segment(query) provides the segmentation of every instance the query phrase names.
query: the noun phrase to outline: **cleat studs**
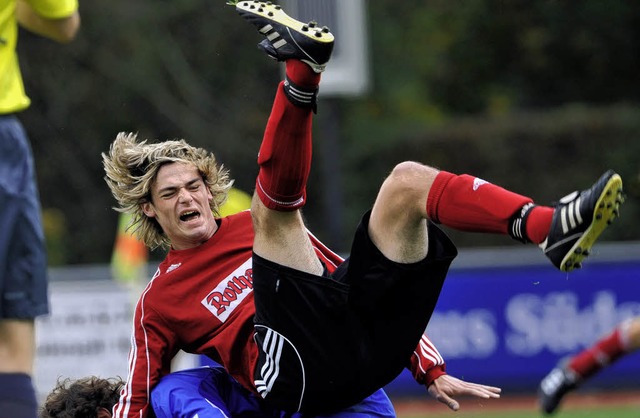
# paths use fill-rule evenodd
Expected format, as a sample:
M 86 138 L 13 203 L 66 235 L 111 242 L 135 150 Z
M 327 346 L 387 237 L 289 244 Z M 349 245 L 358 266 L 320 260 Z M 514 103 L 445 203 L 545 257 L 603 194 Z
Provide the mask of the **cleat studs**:
M 311 21 L 308 23 L 309 27 L 314 28 L 317 26 L 317 22 L 313 21 Z
M 330 30 L 327 26 L 323 26 L 322 28 L 322 32 L 325 33 L 329 33 L 330 31 Z
M 316 31 L 314 35 L 319 38 L 321 38 L 323 36 L 322 33 L 323 32 Z
M 574 253 L 578 255 L 582 253 L 582 249 L 579 247 L 577 247 L 574 251 Z
M 302 31 L 306 32 L 309 31 L 309 26 L 305 25 L 302 27 Z
M 269 17 L 273 17 L 274 15 L 274 13 L 270 11 L 268 14 Z

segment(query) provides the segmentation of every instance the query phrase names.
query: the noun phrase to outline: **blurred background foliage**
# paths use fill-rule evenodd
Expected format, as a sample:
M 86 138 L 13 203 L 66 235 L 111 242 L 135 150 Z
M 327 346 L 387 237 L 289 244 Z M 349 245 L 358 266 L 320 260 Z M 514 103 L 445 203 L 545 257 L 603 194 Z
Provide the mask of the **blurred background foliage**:
M 315 128 L 316 145 L 331 128 L 337 130 L 339 149 L 316 148 L 306 216 L 313 231 L 339 251 L 346 251 L 360 214 L 370 206 L 382 179 L 396 163 L 409 158 L 455 172 L 467 172 L 530 196 L 540 203 L 549 203 L 575 189 L 587 187 L 609 166 L 624 175 L 627 197 L 621 217 L 605 235 L 604 240 L 638 240 L 640 133 L 640 3 L 623 0 L 567 2 L 552 1 L 446 0 L 366 1 L 372 83 L 368 94 L 360 97 L 321 98 Z M 82 29 L 77 41 L 62 47 L 22 31 L 18 50 L 32 107 L 21 115 L 34 147 L 52 265 L 109 262 L 117 227 L 114 203 L 104 182 L 100 155 L 119 131 L 133 131 L 149 139 L 185 138 L 193 144 L 211 149 L 231 171 L 238 188 L 252 192 L 257 169 L 255 159 L 281 69 L 254 47 L 261 37 L 220 0 L 81 1 Z M 512 244 L 508 238 L 451 233 L 460 246 Z M 338 183 L 327 181 L 324 161 L 338 162 Z

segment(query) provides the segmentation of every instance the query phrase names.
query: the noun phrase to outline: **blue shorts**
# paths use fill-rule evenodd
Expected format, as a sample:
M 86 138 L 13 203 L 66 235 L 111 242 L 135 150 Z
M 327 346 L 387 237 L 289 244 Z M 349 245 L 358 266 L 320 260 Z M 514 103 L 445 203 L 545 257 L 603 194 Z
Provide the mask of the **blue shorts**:
M 44 235 L 41 218 L 41 210 L 35 176 L 35 171 L 32 153 L 26 134 L 19 120 L 14 115 L 0 115 L 0 290 L 0 319 L 29 319 L 49 313 L 47 290 L 47 264 Z
M 303 418 L 300 413 L 290 414 L 268 408 L 261 399 L 244 388 L 221 367 L 205 367 L 190 369 L 174 372 L 164 377 L 153 390 L 151 396 L 151 404 L 155 413 L 158 418 L 170 418 L 178 416 L 205 418 L 222 418 L 226 417 L 243 418 Z M 318 418 L 391 418 L 396 416 L 392 404 L 384 391 L 380 389 L 356 405 L 330 415 L 317 415 Z
M 37 417 L 38 404 L 32 380 L 29 375 L 22 373 L 0 373 L 0 409 L 2 417 Z

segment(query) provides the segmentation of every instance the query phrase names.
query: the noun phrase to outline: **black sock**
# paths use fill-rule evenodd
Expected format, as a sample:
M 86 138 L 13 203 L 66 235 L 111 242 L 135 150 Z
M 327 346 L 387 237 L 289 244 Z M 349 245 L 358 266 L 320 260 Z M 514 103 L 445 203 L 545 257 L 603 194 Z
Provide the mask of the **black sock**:
M 285 77 L 284 84 L 284 88 L 285 94 L 289 101 L 293 104 L 300 107 L 307 107 L 312 109 L 314 113 L 317 113 L 317 99 L 318 87 L 311 89 L 299 86 L 294 83 L 287 77 Z
M 518 211 L 513 215 L 509 221 L 509 226 L 508 231 L 510 236 L 514 239 L 521 242 L 526 243 L 532 242 L 528 238 L 526 232 L 526 222 L 528 217 L 532 210 L 536 205 L 532 203 L 527 203 Z

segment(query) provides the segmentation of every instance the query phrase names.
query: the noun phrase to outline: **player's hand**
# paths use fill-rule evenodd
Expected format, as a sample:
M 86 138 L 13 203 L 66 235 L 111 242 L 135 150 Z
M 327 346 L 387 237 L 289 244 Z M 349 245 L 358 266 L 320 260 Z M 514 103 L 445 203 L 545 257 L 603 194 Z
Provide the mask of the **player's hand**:
M 455 396 L 471 396 L 485 399 L 494 398 L 500 398 L 501 388 L 473 383 L 463 381 L 450 375 L 446 374 L 439 377 L 427 388 L 430 395 L 440 402 L 448 406 L 451 410 L 456 411 L 460 408 L 459 402 L 454 399 Z

